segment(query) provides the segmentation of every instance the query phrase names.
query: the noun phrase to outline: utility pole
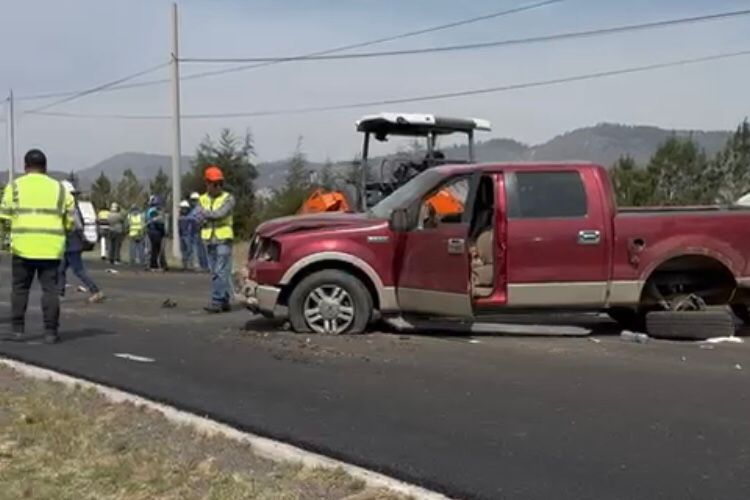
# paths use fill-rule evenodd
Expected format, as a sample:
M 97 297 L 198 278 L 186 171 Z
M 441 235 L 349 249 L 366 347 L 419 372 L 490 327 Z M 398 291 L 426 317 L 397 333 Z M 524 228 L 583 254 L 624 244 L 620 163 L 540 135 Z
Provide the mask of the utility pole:
M 175 259 L 181 260 L 181 251 L 179 241 L 179 207 L 181 195 L 181 122 L 180 99 L 179 62 L 179 24 L 177 3 L 173 3 L 171 19 L 172 29 L 172 47 L 171 60 L 172 70 L 171 74 L 172 80 L 172 105 L 173 115 L 172 122 L 173 142 L 172 165 L 172 253 Z
M 13 91 L 10 90 L 8 101 L 7 113 L 8 149 L 8 184 L 12 183 L 14 179 L 15 169 L 15 128 L 14 105 L 14 100 Z

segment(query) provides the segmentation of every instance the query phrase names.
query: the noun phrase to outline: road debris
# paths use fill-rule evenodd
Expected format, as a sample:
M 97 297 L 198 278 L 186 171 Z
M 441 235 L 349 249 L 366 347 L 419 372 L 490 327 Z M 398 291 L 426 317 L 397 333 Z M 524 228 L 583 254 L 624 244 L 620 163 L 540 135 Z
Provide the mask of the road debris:
M 621 339 L 631 342 L 639 343 L 641 344 L 646 343 L 651 339 L 648 335 L 644 333 L 638 333 L 627 330 L 623 330 L 620 335 Z
M 170 298 L 168 298 L 162 303 L 161 307 L 164 308 L 176 308 L 178 304 L 176 304 L 178 303 Z
M 589 341 L 597 344 L 601 343 L 601 340 L 597 338 L 589 337 L 588 339 Z
M 155 359 L 147 357 L 135 355 L 127 353 L 115 353 L 114 356 L 123 359 L 137 362 L 146 363 L 151 363 L 155 362 Z
M 734 368 L 737 370 L 742 370 L 742 365 L 738 363 L 739 364 L 735 364 Z
M 115 269 L 110 268 L 106 270 L 106 274 L 107 273 L 116 275 L 119 274 L 119 271 Z

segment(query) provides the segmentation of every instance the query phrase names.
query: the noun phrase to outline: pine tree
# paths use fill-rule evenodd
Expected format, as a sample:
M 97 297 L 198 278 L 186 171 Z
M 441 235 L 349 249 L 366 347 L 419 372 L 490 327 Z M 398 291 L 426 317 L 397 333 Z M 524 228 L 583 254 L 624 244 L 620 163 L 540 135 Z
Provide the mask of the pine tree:
M 164 172 L 160 167 L 154 179 L 149 182 L 149 194 L 158 196 L 166 208 L 171 206 L 171 192 L 170 179 Z
M 650 176 L 649 171 L 644 168 L 640 168 L 632 157 L 628 156 L 622 156 L 614 165 L 610 173 L 618 205 L 621 206 L 643 206 L 654 202 L 655 190 L 653 180 Z
M 711 165 L 710 173 L 712 182 L 716 187 L 718 202 L 731 204 L 750 191 L 750 125 L 746 118 L 738 127 L 733 135 L 727 142 L 723 150 L 718 153 Z
M 143 186 L 139 181 L 132 170 L 128 168 L 123 172 L 123 176 L 117 185 L 115 199 L 123 209 L 129 209 L 135 206 L 140 207 L 146 202 L 146 197 Z
M 709 180 L 708 162 L 704 151 L 700 150 L 691 138 L 684 139 L 673 137 L 665 142 L 656 152 L 650 160 L 647 171 L 654 184 L 654 202 L 665 205 L 680 205 L 714 203 L 716 194 Z
M 94 206 L 99 210 L 109 207 L 110 203 L 113 201 L 112 186 L 108 177 L 102 171 L 98 177 L 92 185 L 91 190 L 91 200 Z

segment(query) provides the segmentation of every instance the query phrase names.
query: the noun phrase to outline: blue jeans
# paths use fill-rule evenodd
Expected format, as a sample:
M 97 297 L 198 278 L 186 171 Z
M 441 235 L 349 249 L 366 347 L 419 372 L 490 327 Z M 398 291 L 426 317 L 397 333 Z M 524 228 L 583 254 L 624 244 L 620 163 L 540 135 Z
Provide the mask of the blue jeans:
M 183 268 L 187 269 L 192 268 L 193 262 L 193 251 L 195 247 L 194 242 L 194 237 L 191 235 L 180 235 L 180 246 L 182 258 L 182 264 Z
M 232 247 L 231 243 L 223 243 L 219 244 L 206 244 L 209 268 L 211 273 L 212 285 L 211 299 L 212 304 L 221 306 L 230 304 L 232 260 Z
M 66 252 L 63 257 L 60 264 L 58 285 L 59 285 L 59 295 L 64 297 L 65 291 L 67 269 L 71 268 L 74 273 L 88 290 L 92 294 L 98 293 L 100 290 L 90 277 L 85 269 L 82 259 L 82 252 Z
M 130 265 L 145 265 L 144 248 L 144 239 L 137 239 L 130 238 L 129 243 L 129 259 Z
M 203 270 L 209 270 L 209 266 L 206 245 L 198 233 L 194 237 L 194 243 L 199 267 Z

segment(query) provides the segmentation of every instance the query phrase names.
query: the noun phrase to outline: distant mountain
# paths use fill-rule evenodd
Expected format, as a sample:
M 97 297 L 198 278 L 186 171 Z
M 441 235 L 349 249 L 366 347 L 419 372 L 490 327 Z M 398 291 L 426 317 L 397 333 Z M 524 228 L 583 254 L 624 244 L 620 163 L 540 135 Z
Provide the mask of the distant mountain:
M 604 123 L 591 127 L 582 128 L 560 135 L 545 143 L 533 146 L 529 146 L 511 139 L 493 139 L 478 143 L 475 148 L 478 161 L 484 162 L 499 161 L 519 161 L 580 160 L 591 161 L 609 167 L 623 155 L 630 155 L 640 164 L 647 163 L 658 147 L 673 135 L 680 137 L 691 137 L 712 156 L 724 146 L 731 133 L 726 131 L 673 131 L 647 126 L 630 126 Z M 466 156 L 466 146 L 444 150 L 448 158 Z
M 132 170 L 138 179 L 144 182 L 153 179 L 160 168 L 167 174 L 171 176 L 171 157 L 166 155 L 151 154 L 132 152 L 128 152 L 115 155 L 91 167 L 76 172 L 82 188 L 87 188 L 103 172 L 113 183 L 117 182 L 128 168 Z M 191 157 L 183 156 L 181 163 L 181 172 L 186 172 L 190 167 Z
M 475 149 L 477 160 L 482 162 L 509 161 L 581 160 L 594 162 L 609 167 L 622 155 L 631 155 L 640 164 L 646 163 L 661 144 L 674 134 L 680 137 L 692 137 L 710 156 L 720 150 L 731 135 L 730 131 L 694 131 L 680 130 L 674 131 L 648 126 L 632 126 L 604 123 L 595 126 L 582 128 L 560 135 L 543 144 L 529 145 L 507 138 L 496 138 L 476 143 Z M 116 155 L 93 166 L 78 172 L 82 187 L 87 188 L 102 171 L 115 183 L 126 169 L 131 168 L 139 179 L 145 182 L 153 178 L 160 167 L 170 176 L 171 162 L 170 156 L 130 152 Z M 257 164 L 259 176 L 256 183 L 259 188 L 274 188 L 283 184 L 288 166 L 288 159 Z M 467 158 L 466 145 L 443 148 L 447 158 Z M 181 168 L 184 173 L 189 169 L 191 157 L 182 157 Z M 307 167 L 313 172 L 320 171 L 322 163 L 310 162 Z M 348 162 L 337 162 L 335 170 L 342 170 Z

